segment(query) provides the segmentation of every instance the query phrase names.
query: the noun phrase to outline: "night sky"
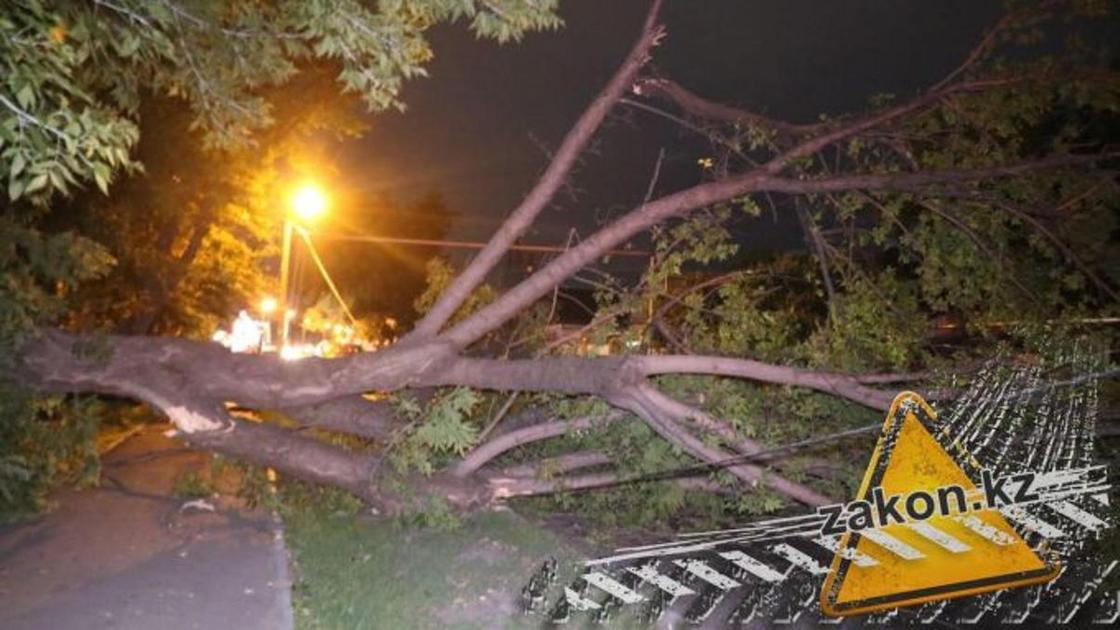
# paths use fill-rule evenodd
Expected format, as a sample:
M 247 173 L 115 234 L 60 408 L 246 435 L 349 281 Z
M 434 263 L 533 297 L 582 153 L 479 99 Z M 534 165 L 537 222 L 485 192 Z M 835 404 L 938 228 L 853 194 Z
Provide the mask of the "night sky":
M 375 115 L 369 135 L 342 147 L 341 163 L 347 185 L 405 201 L 435 190 L 459 216 L 450 237 L 485 240 L 505 214 L 513 209 L 547 164 L 547 155 L 613 72 L 635 40 L 648 4 L 646 0 L 563 0 L 560 11 L 567 25 L 560 31 L 530 34 L 521 43 L 502 46 L 475 38 L 462 24 L 439 26 L 430 35 L 436 57 L 430 65 L 430 78 L 407 83 L 403 96 L 408 112 Z M 740 105 L 793 121 L 812 121 L 820 114 L 859 110 L 874 93 L 909 94 L 933 82 L 955 67 L 999 12 L 1000 2 L 971 0 L 904 1 L 894 0 L 668 0 L 662 14 L 669 35 L 655 52 L 652 68 L 704 97 Z M 573 225 L 586 235 L 598 220 L 621 213 L 643 199 L 660 147 L 667 151 L 657 189 L 659 195 L 698 183 L 705 177 L 696 160 L 707 154 L 703 141 L 665 120 L 621 106 L 597 137 L 596 153 L 585 158 L 569 189 L 544 212 L 526 242 L 561 244 Z M 750 249 L 800 247 L 796 218 L 783 213 L 736 225 L 736 238 Z

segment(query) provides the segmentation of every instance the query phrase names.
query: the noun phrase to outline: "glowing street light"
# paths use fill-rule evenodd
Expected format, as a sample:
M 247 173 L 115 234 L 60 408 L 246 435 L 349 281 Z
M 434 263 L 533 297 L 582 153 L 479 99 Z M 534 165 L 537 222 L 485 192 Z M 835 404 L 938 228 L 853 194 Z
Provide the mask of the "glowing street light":
M 278 302 L 276 298 L 269 296 L 262 299 L 259 305 L 259 309 L 263 315 L 269 315 L 276 311 L 278 307 Z
M 285 213 L 281 266 L 281 281 L 279 311 L 285 315 L 281 317 L 281 346 L 286 347 L 289 341 L 289 329 L 290 317 L 286 315 L 288 310 L 289 270 L 291 258 L 291 243 L 294 226 L 293 219 L 306 223 L 316 220 L 326 213 L 328 202 L 328 198 L 324 191 L 315 183 L 307 182 L 295 189 L 289 199 L 290 211 Z
M 297 188 L 290 199 L 291 206 L 295 216 L 302 221 L 311 221 L 315 220 L 325 213 L 327 208 L 327 198 L 323 190 L 313 183 L 306 183 Z

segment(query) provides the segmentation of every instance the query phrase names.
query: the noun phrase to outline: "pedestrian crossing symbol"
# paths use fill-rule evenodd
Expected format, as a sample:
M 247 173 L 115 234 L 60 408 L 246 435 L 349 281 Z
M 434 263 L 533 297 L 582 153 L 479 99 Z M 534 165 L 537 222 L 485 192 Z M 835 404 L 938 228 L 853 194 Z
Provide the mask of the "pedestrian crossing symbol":
M 829 616 L 847 616 L 1045 582 L 1057 577 L 1061 569 L 1046 550 L 1045 540 L 1032 547 L 1011 526 L 983 490 L 990 488 L 987 477 L 978 489 L 980 467 L 937 422 L 935 413 L 919 395 L 905 391 L 894 400 L 885 422 L 853 506 L 866 510 L 845 510 L 846 525 L 821 592 L 821 610 Z M 928 514 L 926 518 L 913 518 L 915 514 Z

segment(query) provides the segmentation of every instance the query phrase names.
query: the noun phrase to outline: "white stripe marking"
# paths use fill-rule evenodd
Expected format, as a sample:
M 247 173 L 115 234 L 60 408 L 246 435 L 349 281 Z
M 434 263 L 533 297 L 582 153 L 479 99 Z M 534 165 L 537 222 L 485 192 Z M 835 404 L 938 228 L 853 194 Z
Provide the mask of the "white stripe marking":
M 625 604 L 633 604 L 646 600 L 643 596 L 635 592 L 616 580 L 602 573 L 595 572 L 585 574 L 581 577 L 588 583 L 605 591 Z
M 835 553 L 840 553 L 842 557 L 851 561 L 861 567 L 869 567 L 878 565 L 878 562 L 870 556 L 852 547 L 846 547 L 840 552 L 839 545 L 840 536 L 835 535 L 831 536 L 825 536 L 814 539 L 814 542 Z
M 698 560 L 687 559 L 673 561 L 676 565 L 686 569 L 689 572 L 712 585 L 724 591 L 741 586 L 740 583 L 716 571 L 703 562 Z
M 737 566 L 768 582 L 779 582 L 785 579 L 786 574 L 775 570 L 769 566 L 742 552 L 734 549 L 733 551 L 723 552 L 718 555 L 728 560 Z
M 1072 503 L 1065 501 L 1060 502 L 1045 504 L 1051 509 L 1075 521 L 1082 526 L 1095 532 L 1103 530 L 1107 527 L 1107 523 L 1101 519 Z
M 947 550 L 954 553 L 962 553 L 970 550 L 970 547 L 956 538 L 924 521 L 907 523 L 907 527 Z
M 1007 506 L 999 510 L 1003 515 L 1019 522 L 1031 530 L 1049 539 L 1054 539 L 1061 538 L 1066 536 L 1065 532 L 1030 513 L 1021 507 L 1017 506 Z
M 815 575 L 821 575 L 829 573 L 829 569 L 820 565 L 817 561 L 810 556 L 786 543 L 781 543 L 771 548 L 773 552 L 784 557 L 793 564 Z
M 973 532 L 982 537 L 997 545 L 1003 546 L 1011 544 L 1015 542 L 1015 538 L 1006 532 L 996 527 L 989 524 L 973 514 L 955 517 L 956 520 Z
M 913 560 L 925 557 L 922 553 L 913 547 L 879 529 L 868 529 L 858 532 L 862 535 L 887 550 L 907 560 Z
M 1082 468 L 1057 470 L 1037 474 L 1031 489 L 1036 492 L 1045 490 L 1051 487 L 1079 482 L 1083 484 L 1088 482 L 1096 471 L 1105 469 L 1104 464 Z M 1012 488 L 1017 488 L 1019 484 L 1015 484 Z
M 596 610 L 602 607 L 597 602 L 584 598 L 570 587 L 564 587 L 565 597 L 569 606 L 576 611 L 581 611 Z
M 665 575 L 659 573 L 650 565 L 643 565 L 639 568 L 629 567 L 626 569 L 643 580 L 652 584 L 659 589 L 667 593 L 675 598 L 686 595 L 694 594 L 695 591 Z

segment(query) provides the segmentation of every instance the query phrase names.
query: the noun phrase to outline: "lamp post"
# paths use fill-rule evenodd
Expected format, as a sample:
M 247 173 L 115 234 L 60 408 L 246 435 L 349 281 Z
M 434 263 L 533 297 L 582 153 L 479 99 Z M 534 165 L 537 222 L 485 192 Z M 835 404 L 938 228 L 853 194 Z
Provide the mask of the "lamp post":
M 282 247 L 279 312 L 281 318 L 281 349 L 288 347 L 290 320 L 295 316 L 289 306 L 289 290 L 292 234 L 295 226 L 293 218 L 305 222 L 312 222 L 326 212 L 327 198 L 323 191 L 313 183 L 305 183 L 296 189 L 290 199 L 290 212 L 285 213 Z

